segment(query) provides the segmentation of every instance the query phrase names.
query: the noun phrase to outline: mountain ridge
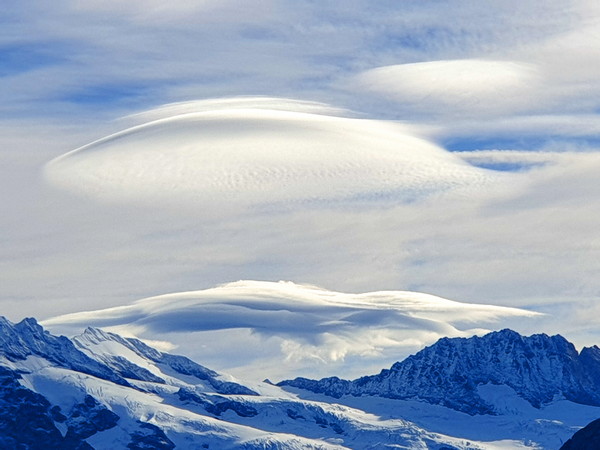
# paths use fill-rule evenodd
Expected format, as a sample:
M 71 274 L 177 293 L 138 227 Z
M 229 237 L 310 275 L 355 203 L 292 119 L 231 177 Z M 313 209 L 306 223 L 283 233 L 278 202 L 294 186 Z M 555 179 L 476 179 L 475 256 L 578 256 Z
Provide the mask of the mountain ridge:
M 511 403 L 508 385 L 500 394 L 509 407 L 496 413 L 505 415 L 497 422 L 492 411 L 485 415 L 485 432 L 478 432 L 471 416 L 445 406 L 394 399 L 382 410 L 377 411 L 378 392 L 370 392 L 354 405 L 330 398 L 309 398 L 266 382 L 249 385 L 201 365 L 184 356 L 163 353 L 136 339 L 90 327 L 76 337 L 53 336 L 30 318 L 16 324 L 0 317 L 0 448 L 13 448 L 78 450 L 126 448 L 133 449 L 274 449 L 386 449 L 392 447 L 464 450 L 510 448 L 558 448 L 579 428 L 600 415 L 600 408 L 578 405 L 567 400 L 552 400 L 553 408 L 540 415 L 525 401 Z M 565 362 L 564 353 L 581 364 L 595 366 L 600 360 L 597 346 L 579 353 L 564 338 L 539 335 L 537 350 L 550 355 L 547 359 Z M 504 330 L 495 334 L 499 342 L 518 348 L 524 338 L 512 331 Z M 452 350 L 456 342 L 473 342 L 469 339 L 441 339 L 436 345 Z M 390 374 L 403 372 L 401 362 L 379 373 L 380 381 Z M 362 386 L 373 387 L 372 377 L 360 377 Z M 588 373 L 588 384 L 593 387 L 598 373 Z M 498 396 L 488 384 L 486 400 Z M 460 425 L 449 429 L 442 425 L 449 420 Z M 471 405 L 472 396 L 462 398 L 463 405 Z
M 63 336 L 56 337 L 46 331 L 32 318 L 27 318 L 13 326 L 8 320 L 0 316 L 0 347 L 4 356 L 10 360 L 23 360 L 32 355 L 41 356 L 57 364 L 61 367 L 66 367 L 123 385 L 128 386 L 128 382 L 103 366 L 77 349 L 71 340 Z
M 142 358 L 146 358 L 155 363 L 162 364 L 182 375 L 188 375 L 209 383 L 219 394 L 259 395 L 250 389 L 234 382 L 220 380 L 218 373 L 196 363 L 185 356 L 163 353 L 134 338 L 124 338 L 119 335 L 96 328 L 88 327 L 84 333 L 73 338 L 75 345 L 85 351 L 92 345 L 111 341 L 119 343 L 129 349 Z M 96 357 L 100 359 L 109 367 L 123 377 L 138 379 L 142 381 L 166 382 L 151 372 L 132 363 L 120 356 L 108 355 L 100 355 L 96 353 Z
M 316 380 L 301 378 L 279 382 L 278 386 L 291 386 L 339 398 L 344 395 L 370 395 L 400 399 L 418 399 L 441 405 L 470 414 L 494 414 L 494 410 L 477 392 L 477 387 L 487 383 L 509 386 L 536 408 L 548 403 L 558 395 L 577 403 L 600 407 L 600 349 L 596 346 L 584 348 L 579 354 L 572 344 L 560 335 L 535 334 L 526 338 L 508 328 L 480 337 L 462 338 L 444 338 L 375 375 L 361 377 L 351 381 L 333 377 Z

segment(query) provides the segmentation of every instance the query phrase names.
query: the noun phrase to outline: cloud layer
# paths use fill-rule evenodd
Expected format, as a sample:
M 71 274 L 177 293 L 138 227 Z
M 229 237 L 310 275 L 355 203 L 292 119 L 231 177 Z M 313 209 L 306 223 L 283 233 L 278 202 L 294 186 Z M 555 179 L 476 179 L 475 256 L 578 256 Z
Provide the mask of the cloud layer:
M 461 303 L 415 292 L 386 291 L 357 294 L 342 293 L 286 282 L 240 281 L 205 290 L 164 295 L 141 300 L 126 306 L 66 315 L 46 320 L 43 325 L 60 332 L 77 333 L 87 326 L 95 326 L 154 340 L 166 340 L 179 346 L 181 350 L 205 363 L 215 364 L 217 369 L 238 370 L 258 376 L 285 377 L 301 372 L 315 376 L 333 374 L 337 371 L 358 376 L 365 373 L 366 365 L 382 366 L 444 336 L 468 336 L 474 333 L 481 333 L 509 322 L 513 325 L 541 316 L 537 313 L 519 309 L 486 305 Z M 196 333 L 193 341 L 189 339 L 190 333 Z M 211 343 L 221 341 L 214 349 Z M 244 349 L 245 355 L 240 357 L 240 349 Z M 282 358 L 287 363 L 281 367 Z

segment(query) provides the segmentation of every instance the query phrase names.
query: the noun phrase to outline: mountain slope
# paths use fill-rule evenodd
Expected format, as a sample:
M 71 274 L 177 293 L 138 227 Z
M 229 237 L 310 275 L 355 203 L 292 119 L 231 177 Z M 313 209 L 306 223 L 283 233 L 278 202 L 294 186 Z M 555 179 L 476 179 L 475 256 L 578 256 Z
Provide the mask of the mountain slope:
M 137 339 L 127 338 L 95 328 L 88 327 L 83 334 L 75 337 L 73 341 L 78 348 L 105 364 L 122 377 L 152 382 L 166 383 L 164 375 L 165 370 L 172 371 L 177 375 L 183 375 L 193 377 L 206 383 L 205 388 L 212 389 L 219 393 L 224 394 L 257 395 L 254 391 L 234 382 L 224 380 L 218 373 L 200 365 L 186 357 L 160 352 Z M 137 365 L 131 360 L 142 362 L 142 366 Z M 110 353 L 116 350 L 118 354 Z
M 33 319 L 26 319 L 19 323 L 14 325 L 4 318 L 0 316 L 0 346 L 2 350 L 2 355 L 11 361 L 25 360 L 30 356 L 38 356 L 61 367 L 70 369 L 91 375 L 123 385 L 129 385 L 122 377 L 117 376 L 109 369 L 76 349 L 73 343 L 64 336 L 56 337 L 47 332 Z
M 376 376 L 362 378 L 353 382 L 333 378 L 325 382 L 302 380 L 295 385 L 342 395 L 338 399 L 287 386 L 283 389 L 266 382 L 248 384 L 195 363 L 186 357 L 161 352 L 138 340 L 90 327 L 74 339 L 53 336 L 30 318 L 16 325 L 0 318 L 0 448 L 12 448 L 85 450 L 100 449 L 344 449 L 426 448 L 431 449 L 554 449 L 564 444 L 575 431 L 600 415 L 600 408 L 578 404 L 555 395 L 548 401 L 552 392 L 594 403 L 599 349 L 595 347 L 578 353 L 563 337 L 539 335 L 526 338 L 508 330 L 473 339 L 445 339 Z M 410 375 L 412 400 L 399 400 L 398 374 Z M 354 389 L 354 395 L 343 395 L 341 389 Z M 487 410 L 494 415 L 474 413 Z M 493 373 L 496 382 L 488 381 Z
M 559 450 L 594 450 L 600 448 L 600 418 L 590 423 L 574 434 L 572 438 L 567 441 Z
M 482 398 L 478 391 L 478 387 L 485 384 L 504 385 L 513 389 L 521 397 L 537 408 L 552 401 L 556 396 L 562 396 L 568 400 L 587 405 L 600 406 L 600 349 L 596 346 L 577 352 L 574 346 L 562 337 L 542 334 L 524 337 L 511 330 L 503 330 L 480 337 L 464 338 L 445 338 L 374 376 L 367 376 L 351 381 L 331 377 L 318 381 L 299 378 L 280 382 L 280 386 L 292 386 L 338 398 L 344 395 L 362 396 L 366 395 L 400 399 L 418 399 L 441 405 L 470 414 L 495 414 L 494 408 Z
M 90 328 L 72 340 L 46 333 L 32 318 L 15 325 L 3 318 L 3 338 L 0 342 L 0 443 L 4 448 L 85 449 L 131 448 L 178 449 L 214 448 L 219 449 L 295 449 L 386 448 L 391 445 L 409 448 L 485 448 L 484 445 L 427 431 L 399 418 L 385 419 L 353 408 L 322 402 L 302 400 L 272 385 L 260 383 L 248 387 L 230 378 L 195 363 L 187 358 L 160 352 L 137 340 Z M 81 368 L 84 360 L 93 370 Z

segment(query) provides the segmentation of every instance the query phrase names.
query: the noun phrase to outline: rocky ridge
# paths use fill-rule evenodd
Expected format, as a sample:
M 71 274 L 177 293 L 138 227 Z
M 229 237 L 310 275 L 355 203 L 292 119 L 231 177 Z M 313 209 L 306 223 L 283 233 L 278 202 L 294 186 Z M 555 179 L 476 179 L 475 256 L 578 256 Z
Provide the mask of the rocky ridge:
M 559 397 L 563 397 L 573 402 L 587 405 L 600 406 L 600 349 L 596 346 L 585 348 L 579 353 L 572 344 L 560 335 L 551 336 L 540 334 L 525 337 L 511 330 L 506 329 L 480 337 L 462 338 L 444 338 L 376 375 L 362 377 L 352 381 L 333 377 L 316 380 L 301 378 L 282 381 L 279 386 L 291 386 L 338 398 L 345 395 L 360 396 L 375 396 L 398 399 L 416 399 L 447 407 L 470 414 L 495 414 L 494 408 L 478 394 L 478 386 L 489 384 L 508 386 L 537 409 Z

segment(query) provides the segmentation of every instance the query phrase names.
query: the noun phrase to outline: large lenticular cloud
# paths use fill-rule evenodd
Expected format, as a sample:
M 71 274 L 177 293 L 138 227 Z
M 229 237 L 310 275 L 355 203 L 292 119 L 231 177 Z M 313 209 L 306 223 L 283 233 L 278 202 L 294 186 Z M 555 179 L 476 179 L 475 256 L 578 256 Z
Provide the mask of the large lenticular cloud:
M 202 203 L 238 202 L 249 205 L 305 201 L 331 201 L 379 198 L 404 200 L 457 188 L 477 187 L 493 178 L 489 173 L 471 166 L 431 143 L 414 135 L 408 127 L 395 123 L 334 116 L 331 108 L 308 103 L 274 99 L 226 99 L 221 102 L 186 103 L 160 109 L 147 115 L 160 118 L 107 137 L 66 154 L 50 163 L 46 171 L 47 178 L 55 185 L 102 200 L 127 201 L 191 200 Z

